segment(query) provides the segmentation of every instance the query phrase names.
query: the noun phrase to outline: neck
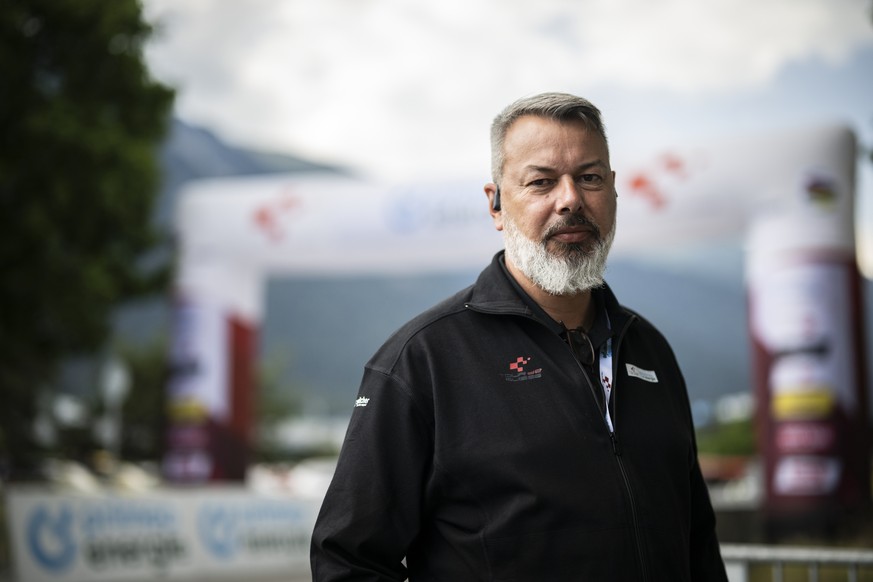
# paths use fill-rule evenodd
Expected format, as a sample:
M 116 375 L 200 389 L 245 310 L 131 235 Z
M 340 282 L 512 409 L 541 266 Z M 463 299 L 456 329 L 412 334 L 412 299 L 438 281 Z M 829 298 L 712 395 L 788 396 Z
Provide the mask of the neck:
M 581 293 L 564 295 L 556 295 L 548 293 L 535 284 L 511 262 L 507 259 L 506 264 L 510 273 L 530 297 L 553 319 L 564 324 L 566 328 L 571 329 L 581 327 L 586 330 L 590 329 L 594 319 L 594 310 L 591 291 L 586 291 Z

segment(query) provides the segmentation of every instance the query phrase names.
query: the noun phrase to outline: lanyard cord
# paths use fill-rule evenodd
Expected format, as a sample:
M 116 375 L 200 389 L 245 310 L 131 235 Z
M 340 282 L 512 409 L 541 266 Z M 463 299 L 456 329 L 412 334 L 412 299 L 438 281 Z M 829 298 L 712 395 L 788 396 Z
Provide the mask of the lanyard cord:
M 599 369 L 599 376 L 601 385 L 604 391 L 606 407 L 605 405 L 605 419 L 611 433 L 614 432 L 614 428 L 609 409 L 609 402 L 613 385 L 612 361 L 613 357 L 612 342 L 611 336 L 600 348 Z

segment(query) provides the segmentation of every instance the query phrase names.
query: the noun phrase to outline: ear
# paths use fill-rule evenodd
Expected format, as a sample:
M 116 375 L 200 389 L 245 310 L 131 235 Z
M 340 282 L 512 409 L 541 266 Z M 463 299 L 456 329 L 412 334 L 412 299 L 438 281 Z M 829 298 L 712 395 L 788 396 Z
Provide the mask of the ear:
M 615 171 L 612 171 L 612 184 L 614 195 L 617 199 L 618 195 L 617 190 L 615 186 L 616 182 L 616 175 Z
M 497 230 L 502 232 L 503 228 L 502 212 L 499 208 L 495 211 L 494 207 L 494 200 L 498 189 L 495 183 L 489 183 L 484 186 L 484 191 L 488 200 L 488 209 Z

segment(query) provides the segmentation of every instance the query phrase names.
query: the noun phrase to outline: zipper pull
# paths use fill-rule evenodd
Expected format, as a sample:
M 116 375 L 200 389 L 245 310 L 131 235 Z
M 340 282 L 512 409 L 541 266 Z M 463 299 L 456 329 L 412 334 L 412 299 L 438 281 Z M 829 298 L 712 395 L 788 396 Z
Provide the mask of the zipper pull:
M 621 456 L 622 452 L 620 444 L 614 432 L 610 432 L 610 438 L 614 454 L 617 456 Z

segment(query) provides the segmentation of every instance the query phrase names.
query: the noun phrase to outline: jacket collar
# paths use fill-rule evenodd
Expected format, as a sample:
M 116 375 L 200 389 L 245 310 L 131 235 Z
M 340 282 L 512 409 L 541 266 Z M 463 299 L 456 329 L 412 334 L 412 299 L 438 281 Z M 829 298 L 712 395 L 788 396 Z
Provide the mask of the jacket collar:
M 541 310 L 529 296 L 512 280 L 504 265 L 504 251 L 502 250 L 495 254 L 490 264 L 482 271 L 473 287 L 469 306 L 482 312 L 522 315 L 535 318 L 560 335 L 564 328 Z M 628 310 L 621 306 L 609 286 L 605 282 L 602 287 L 595 289 L 595 303 L 604 309 L 612 336 L 620 331 L 632 315 Z

